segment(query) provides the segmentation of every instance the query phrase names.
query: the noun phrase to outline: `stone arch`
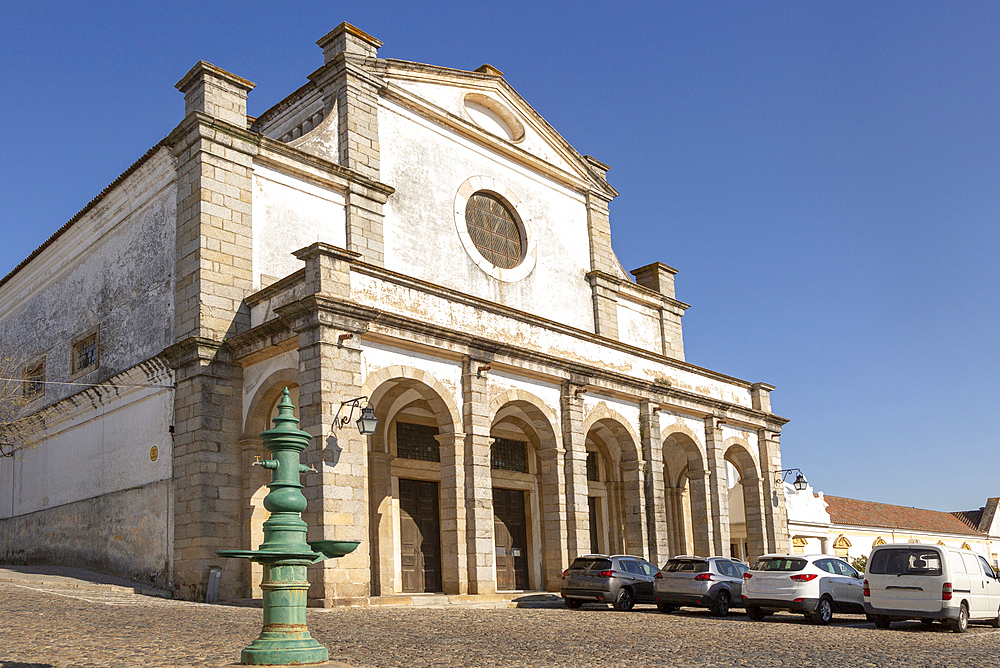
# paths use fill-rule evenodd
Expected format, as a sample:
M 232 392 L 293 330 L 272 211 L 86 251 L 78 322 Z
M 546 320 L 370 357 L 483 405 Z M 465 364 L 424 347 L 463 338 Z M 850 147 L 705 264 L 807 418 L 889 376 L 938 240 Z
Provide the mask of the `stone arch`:
M 508 577 L 521 578 L 526 573 L 528 583 L 542 589 L 557 589 L 561 581 L 564 549 L 559 510 L 560 495 L 559 485 L 563 462 L 560 423 L 556 411 L 536 395 L 521 389 L 508 389 L 492 397 L 488 405 L 490 432 L 491 461 L 496 437 L 527 441 L 528 471 L 490 470 L 493 499 L 503 505 L 494 509 L 494 536 L 498 587 L 504 588 Z M 524 517 L 516 521 L 524 521 L 526 545 L 520 548 L 527 556 L 526 562 L 518 562 L 513 555 L 502 552 L 508 538 L 513 539 L 508 518 L 501 516 L 500 509 L 515 507 L 508 503 L 512 496 L 524 500 Z
M 270 409 L 277 401 L 285 387 L 298 386 L 298 369 L 286 368 L 275 371 L 269 375 L 259 386 L 248 406 L 243 427 L 244 436 L 254 438 L 261 432 L 271 427 L 268 423 Z
M 596 449 L 603 464 L 606 480 L 599 483 L 588 482 L 588 508 L 593 508 L 597 515 L 587 512 L 592 535 L 611 552 L 645 555 L 647 551 L 645 524 L 644 463 L 641 456 L 641 442 L 633 425 L 619 413 L 601 402 L 586 415 L 583 426 L 584 442 L 588 449 Z
M 464 514 L 464 470 L 460 470 L 464 445 L 461 412 L 450 390 L 430 372 L 408 366 L 394 365 L 371 371 L 360 388 L 360 394 L 367 398 L 379 421 L 375 434 L 368 438 L 368 472 L 369 540 L 373 591 L 381 595 L 438 591 L 453 594 L 462 593 L 464 579 L 461 544 L 465 538 L 461 533 Z M 433 498 L 438 503 L 437 534 L 425 534 L 415 508 L 422 508 Z M 413 448 L 406 451 L 407 457 L 398 457 L 398 423 L 407 423 L 406 442 Z M 408 509 L 405 502 L 417 498 L 425 499 Z M 400 493 L 408 490 L 421 495 Z
M 670 551 L 672 555 L 691 553 L 709 556 L 711 552 L 711 527 L 709 517 L 709 491 L 705 449 L 699 436 L 686 425 L 679 421 L 661 428 L 662 445 L 661 458 L 664 473 L 663 478 L 667 486 L 665 493 Z
M 723 444 L 724 459 L 732 464 L 738 472 L 740 478 L 731 489 L 729 509 L 729 516 L 731 539 L 745 531 L 747 559 L 755 559 L 765 553 L 765 513 L 763 499 L 763 487 L 757 461 L 747 439 L 740 436 L 733 436 L 725 440 Z M 739 507 L 742 501 L 742 518 Z

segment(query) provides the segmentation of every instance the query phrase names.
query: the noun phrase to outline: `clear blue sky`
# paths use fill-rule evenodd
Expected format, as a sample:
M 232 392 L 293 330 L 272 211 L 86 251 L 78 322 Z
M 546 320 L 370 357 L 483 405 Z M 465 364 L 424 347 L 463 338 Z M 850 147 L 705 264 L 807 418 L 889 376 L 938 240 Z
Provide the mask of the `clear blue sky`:
M 1000 205 L 1000 2 L 575 2 L 571 3 L 195 2 L 97 2 L 8 3 L 2 33 L 0 100 L 7 129 L 0 153 L 0 275 L 4 275 L 181 120 L 184 99 L 172 86 L 201 58 L 257 83 L 248 110 L 256 116 L 299 86 L 323 59 L 314 41 L 345 19 L 385 42 L 379 55 L 469 70 L 490 62 L 574 147 L 611 165 L 609 180 L 622 194 L 612 205 L 613 245 L 627 270 L 658 260 L 678 268 L 677 297 L 693 305 L 684 319 L 687 360 L 743 379 L 774 384 L 773 409 L 790 420 L 781 443 L 785 466 L 801 468 L 816 488 L 829 494 L 944 510 L 974 509 L 1000 493 L 1000 450 L 995 429 L 998 391 L 998 220 Z

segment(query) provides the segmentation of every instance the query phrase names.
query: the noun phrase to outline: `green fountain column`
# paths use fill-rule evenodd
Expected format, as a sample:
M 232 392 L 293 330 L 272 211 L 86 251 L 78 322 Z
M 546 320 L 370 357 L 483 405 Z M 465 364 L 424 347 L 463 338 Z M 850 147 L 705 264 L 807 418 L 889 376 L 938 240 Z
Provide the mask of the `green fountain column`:
M 309 433 L 299 429 L 287 387 L 279 404 L 273 428 L 260 434 L 265 447 L 271 452 L 271 458 L 258 463 L 272 472 L 272 480 L 263 506 L 272 514 L 263 524 L 264 540 L 257 550 L 228 550 L 216 552 L 219 556 L 251 559 L 263 564 L 263 628 L 260 636 L 241 652 L 241 663 L 248 665 L 302 665 L 322 663 L 328 661 L 328 650 L 309 635 L 306 620 L 307 594 L 308 589 L 307 566 L 324 559 L 343 556 L 357 548 L 358 541 L 306 541 L 307 525 L 300 516 L 308 504 L 301 491 L 300 474 L 316 470 L 300 463 L 300 455 L 312 437 Z

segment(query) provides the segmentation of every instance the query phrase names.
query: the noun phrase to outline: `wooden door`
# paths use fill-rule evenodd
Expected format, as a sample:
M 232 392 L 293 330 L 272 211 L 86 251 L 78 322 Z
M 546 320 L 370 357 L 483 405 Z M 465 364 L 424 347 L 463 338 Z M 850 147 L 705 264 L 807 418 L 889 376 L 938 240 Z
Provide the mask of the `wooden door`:
M 497 585 L 500 590 L 528 589 L 527 535 L 525 504 L 525 495 L 524 491 L 493 488 Z
M 434 482 L 399 479 L 402 591 L 408 593 L 441 591 L 441 562 L 438 484 Z

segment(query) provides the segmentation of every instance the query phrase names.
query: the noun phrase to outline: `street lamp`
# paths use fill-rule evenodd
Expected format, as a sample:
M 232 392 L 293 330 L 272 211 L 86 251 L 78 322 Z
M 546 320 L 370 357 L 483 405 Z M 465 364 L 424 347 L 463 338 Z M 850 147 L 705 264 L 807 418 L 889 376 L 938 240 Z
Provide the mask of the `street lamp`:
M 377 428 L 378 422 L 373 409 L 369 403 L 367 397 L 363 396 L 342 402 L 334 419 L 334 425 L 336 429 L 340 429 L 350 422 L 353 417 L 355 408 L 360 409 L 360 416 L 356 421 L 356 425 L 361 435 L 370 435 L 374 434 Z M 345 406 L 350 406 L 350 412 L 346 415 L 341 415 Z M 363 408 L 361 404 L 362 400 L 366 402 Z
M 808 481 L 799 468 L 793 468 L 789 469 L 784 469 L 777 472 L 782 474 L 780 479 L 775 482 L 781 484 L 790 473 L 797 472 L 797 474 L 792 484 L 795 489 L 800 492 L 805 490 L 808 486 Z

